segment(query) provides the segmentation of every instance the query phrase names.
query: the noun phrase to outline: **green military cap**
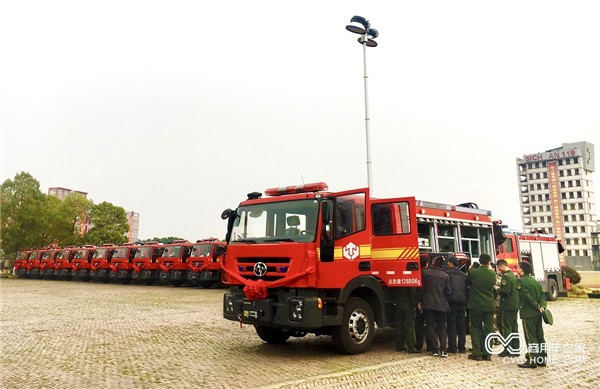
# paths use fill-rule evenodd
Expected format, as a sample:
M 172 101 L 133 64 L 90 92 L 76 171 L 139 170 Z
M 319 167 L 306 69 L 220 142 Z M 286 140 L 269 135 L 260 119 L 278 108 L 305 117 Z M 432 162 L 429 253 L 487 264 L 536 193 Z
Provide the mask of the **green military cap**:
M 549 325 L 553 325 L 553 318 L 552 314 L 550 310 L 546 308 L 543 313 L 542 317 L 544 322 Z

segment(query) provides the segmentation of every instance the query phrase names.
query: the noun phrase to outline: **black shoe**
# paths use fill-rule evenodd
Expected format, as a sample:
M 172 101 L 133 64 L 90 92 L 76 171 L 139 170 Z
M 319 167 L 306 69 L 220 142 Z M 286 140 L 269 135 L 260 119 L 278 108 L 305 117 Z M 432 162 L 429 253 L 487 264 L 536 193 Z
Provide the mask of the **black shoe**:
M 491 355 L 484 355 L 483 354 L 482 359 L 486 361 L 490 361 L 492 360 Z
M 506 357 L 510 355 L 508 351 L 506 350 L 503 351 L 499 354 L 497 355 L 500 357 Z
M 409 353 L 421 353 L 421 351 L 415 348 L 410 348 L 406 351 Z
M 448 353 L 452 353 L 453 354 L 457 353 L 457 350 L 455 349 L 450 349 L 449 348 Z
M 523 364 L 518 364 L 518 367 L 521 368 L 536 368 L 536 365 L 534 365 L 527 363 L 521 363 Z
M 404 351 L 407 350 L 403 347 L 396 347 L 396 351 L 400 351 L 398 352 L 402 351 Z
M 448 357 L 448 353 L 445 351 L 441 351 L 441 357 L 446 358 Z
M 461 353 L 466 353 L 466 349 L 459 349 L 458 352 Z
M 432 356 L 437 356 L 440 354 L 436 351 L 434 351 L 433 353 L 432 351 Z
M 482 357 L 478 357 L 472 354 L 469 354 L 468 357 L 468 359 L 479 361 L 483 360 L 482 359 Z

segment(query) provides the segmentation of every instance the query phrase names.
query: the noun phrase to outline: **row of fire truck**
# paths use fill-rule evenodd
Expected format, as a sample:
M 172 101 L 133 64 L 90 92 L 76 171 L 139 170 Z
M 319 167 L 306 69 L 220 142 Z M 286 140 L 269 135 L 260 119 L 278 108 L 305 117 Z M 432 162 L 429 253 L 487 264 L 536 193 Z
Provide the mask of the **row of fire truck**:
M 192 285 L 199 285 L 209 287 L 214 284 L 220 284 L 220 262 L 225 250 L 225 243 L 212 238 L 191 243 L 186 240 L 178 240 L 168 244 L 153 242 L 138 244 L 131 243 L 122 245 L 106 244 L 99 246 L 68 247 L 62 248 L 50 244 L 47 248 L 21 251 L 16 258 L 13 269 L 14 274 L 22 277 L 72 279 L 87 281 L 107 282 L 111 281 L 125 283 L 136 282 L 150 284 L 157 282 L 179 286 L 186 282 Z
M 417 200 L 413 197 L 382 199 L 371 199 L 368 188 L 341 192 L 329 192 L 326 183 L 318 183 L 268 189 L 265 194 L 254 192 L 234 210 L 226 209 L 221 216 L 227 222 L 227 253 L 222 262 L 223 281 L 231 287 L 224 295 L 223 314 L 225 319 L 253 325 L 259 337 L 267 343 L 281 343 L 292 337 L 300 337 L 309 333 L 332 336 L 336 348 L 345 353 L 354 354 L 368 350 L 376 329 L 395 324 L 394 309 L 395 291 L 401 287 L 421 287 L 421 259 L 441 255 L 458 257 L 464 271 L 485 252 L 495 258 L 505 258 L 514 266 L 528 253 L 527 260 L 533 262 L 537 278 L 546 285 L 553 279 L 562 288 L 562 278 L 549 278 L 544 268 L 536 265 L 538 249 L 534 244 L 524 245 L 524 236 L 504 233 L 499 222 L 493 222 L 490 211 L 480 209 L 474 204 L 450 205 Z M 554 242 L 554 259 L 558 258 L 555 238 L 530 236 L 528 242 Z M 551 249 L 544 249 L 544 254 L 551 258 Z

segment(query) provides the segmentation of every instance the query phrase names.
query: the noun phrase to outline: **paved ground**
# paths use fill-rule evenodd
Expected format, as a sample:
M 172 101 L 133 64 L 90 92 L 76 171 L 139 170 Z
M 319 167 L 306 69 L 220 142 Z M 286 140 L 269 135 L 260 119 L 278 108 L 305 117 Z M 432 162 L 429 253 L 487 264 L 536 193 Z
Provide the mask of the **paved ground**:
M 465 354 L 452 355 L 447 359 L 421 354 L 416 356 L 395 352 L 390 330 L 380 331 L 371 350 L 365 354 L 354 356 L 340 355 L 332 350 L 330 338 L 309 336 L 276 346 L 263 344 L 251 328 L 221 319 L 222 290 L 132 285 L 110 285 L 64 281 L 27 280 L 11 278 L 0 280 L 1 313 L 0 318 L 0 388 L 216 388 L 359 388 L 432 387 L 512 387 L 519 385 L 542 387 L 600 387 L 600 363 L 598 342 L 600 331 L 600 301 L 593 299 L 563 299 L 550 304 L 556 323 L 546 329 L 546 338 L 554 349 L 549 353 L 554 365 L 534 370 L 519 369 L 515 364 L 497 357 L 491 362 L 476 362 L 467 359 Z

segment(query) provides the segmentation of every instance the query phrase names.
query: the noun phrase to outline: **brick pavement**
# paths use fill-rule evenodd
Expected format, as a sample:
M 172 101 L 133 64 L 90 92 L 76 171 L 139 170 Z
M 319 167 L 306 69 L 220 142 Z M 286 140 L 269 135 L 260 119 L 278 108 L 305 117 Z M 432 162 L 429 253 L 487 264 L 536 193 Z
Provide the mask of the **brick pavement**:
M 497 357 L 491 362 L 468 361 L 465 354 L 453 355 L 446 359 L 395 352 L 391 330 L 379 331 L 369 352 L 354 356 L 341 355 L 333 351 L 330 338 L 309 336 L 291 340 L 283 345 L 268 345 L 261 342 L 252 328 L 224 320 L 221 315 L 223 290 L 164 286 L 112 285 L 61 281 L 10 279 L 0 280 L 0 387 L 5 388 L 237 388 L 323 388 L 468 387 L 511 387 L 523 383 L 530 386 L 599 387 L 600 383 L 600 360 L 595 342 L 600 332 L 600 301 L 592 299 L 563 299 L 549 304 L 557 324 L 545 327 L 547 342 L 565 345 L 582 344 L 584 351 L 570 354 L 586 357 L 584 364 L 566 360 L 565 353 L 549 352 L 557 363 L 544 369 L 524 370 Z

